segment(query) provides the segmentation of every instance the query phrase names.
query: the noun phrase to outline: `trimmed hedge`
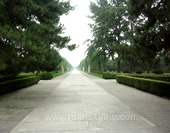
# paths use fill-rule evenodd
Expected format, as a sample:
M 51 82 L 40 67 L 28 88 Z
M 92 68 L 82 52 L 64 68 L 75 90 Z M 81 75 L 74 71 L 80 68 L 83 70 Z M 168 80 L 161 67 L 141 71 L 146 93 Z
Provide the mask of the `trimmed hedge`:
M 41 80 L 49 80 L 53 78 L 53 74 L 49 72 L 47 72 L 42 74 L 41 75 Z
M 103 78 L 106 79 L 116 79 L 116 77 L 117 73 L 111 72 L 104 72 L 103 74 Z
M 129 74 L 129 76 L 135 77 L 148 79 L 159 80 L 163 81 L 170 82 L 170 75 L 155 75 L 141 74 Z
M 40 78 L 39 76 L 32 76 L 28 77 L 18 79 L 12 80 L 11 80 L 3 82 L 0 82 L 0 95 L 2 95 L 16 90 L 26 87 L 30 86 L 39 82 Z
M 161 81 L 157 80 L 146 79 L 133 77 L 122 75 L 117 75 L 116 78 L 117 82 L 120 83 L 133 87 L 134 87 L 143 91 L 144 91 L 154 94 L 161 96 L 165 96 L 170 97 L 170 82 Z
M 49 80 L 64 74 L 64 73 L 61 73 L 61 72 L 57 73 L 57 72 L 45 72 L 45 73 L 40 74 L 41 80 Z M 65 72 L 66 73 L 66 72 Z

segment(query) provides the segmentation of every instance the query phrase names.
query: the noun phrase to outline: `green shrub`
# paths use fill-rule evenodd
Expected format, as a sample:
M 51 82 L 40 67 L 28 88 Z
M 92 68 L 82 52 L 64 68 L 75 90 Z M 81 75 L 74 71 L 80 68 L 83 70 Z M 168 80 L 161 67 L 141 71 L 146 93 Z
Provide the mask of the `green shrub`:
M 103 74 L 103 78 L 106 79 L 116 79 L 116 77 L 117 73 L 111 72 L 104 72 Z
M 39 76 L 31 76 L 29 77 L 21 78 L 13 80 L 6 81 L 4 82 L 0 82 L 0 95 L 8 93 L 22 88 L 30 86 L 39 82 L 40 78 Z
M 117 75 L 116 78 L 117 82 L 120 83 L 130 86 L 134 87 L 143 91 L 144 91 L 154 94 L 162 96 L 165 96 L 170 97 L 170 82 L 161 81 L 157 80 L 146 79 L 133 77 L 122 75 Z
M 49 72 L 47 72 L 42 74 L 41 75 L 41 80 L 49 80 L 53 78 L 53 74 Z
M 153 73 L 158 74 L 163 74 L 163 71 L 161 70 L 154 70 Z

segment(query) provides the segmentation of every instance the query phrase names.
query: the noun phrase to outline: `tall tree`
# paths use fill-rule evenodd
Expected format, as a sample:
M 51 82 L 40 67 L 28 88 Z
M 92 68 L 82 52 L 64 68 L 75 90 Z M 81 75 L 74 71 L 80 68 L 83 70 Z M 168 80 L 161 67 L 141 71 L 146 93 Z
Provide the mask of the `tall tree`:
M 61 66 L 62 65 L 64 69 L 64 71 L 67 71 L 68 68 L 70 70 L 74 67 L 63 57 L 62 56 L 62 61 L 60 65 Z
M 91 17 L 94 21 L 93 27 L 92 27 L 94 35 L 94 40 L 98 40 L 98 42 L 103 44 L 102 50 L 106 52 L 104 53 L 110 53 L 109 55 L 114 54 L 112 55 L 117 54 L 118 56 L 117 63 L 118 67 L 117 71 L 120 72 L 121 47 L 125 42 L 125 38 L 124 40 L 125 33 L 128 29 L 129 22 L 127 16 L 128 12 L 127 9 L 127 5 L 126 0 L 98 0 L 97 3 L 91 3 L 90 8 L 93 15 Z
M 97 49 L 92 45 L 90 45 L 87 50 L 86 53 L 87 51 L 87 57 L 89 57 L 89 62 L 91 66 L 92 71 L 104 71 L 101 69 L 105 67 L 102 66 L 105 66 L 105 60 L 103 56 L 103 51 L 101 51 Z
M 18 0 L 1 0 L 0 3 L 0 49 L 5 52 L 0 52 L 0 60 L 3 65 L 0 69 L 2 74 L 15 75 L 20 71 L 23 65 L 32 65 L 27 62 L 31 60 L 36 62 L 44 58 L 44 55 L 53 47 L 58 48 L 62 48 L 66 47 L 71 48 L 67 44 L 71 38 L 67 37 L 62 37 L 61 35 L 63 31 L 63 27 L 60 23 L 60 16 L 69 12 L 72 8 L 68 2 L 62 2 L 54 0 L 22 0 L 24 1 Z M 15 71 L 13 70 L 18 69 Z
M 157 57 L 162 55 L 168 58 L 170 57 L 170 52 L 169 54 L 170 48 L 170 44 L 169 46 L 170 38 L 170 1 L 168 0 L 130 0 L 130 5 L 129 7 L 131 15 L 132 16 L 135 18 L 136 23 L 135 28 L 136 30 L 135 35 L 136 33 L 135 40 L 135 44 L 146 49 L 146 51 L 151 51 L 149 52 L 142 51 L 144 52 L 146 56 L 152 54 L 153 57 L 150 60 L 154 59 L 154 57 Z

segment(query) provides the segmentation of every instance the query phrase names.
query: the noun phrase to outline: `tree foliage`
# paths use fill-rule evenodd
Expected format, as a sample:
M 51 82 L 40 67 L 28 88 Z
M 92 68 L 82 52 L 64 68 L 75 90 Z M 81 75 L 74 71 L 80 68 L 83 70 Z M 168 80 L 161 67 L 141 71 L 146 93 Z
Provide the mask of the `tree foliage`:
M 169 46 L 170 38 L 170 0 L 107 0 L 96 0 L 96 2 L 91 2 L 90 6 L 90 10 L 92 14 L 90 17 L 93 21 L 93 23 L 89 25 L 92 30 L 93 37 L 90 41 L 89 47 L 87 51 L 92 54 L 87 54 L 87 57 L 82 61 L 80 65 L 84 64 L 88 61 L 89 64 L 94 64 L 94 62 L 89 62 L 94 58 L 105 63 L 104 68 L 111 71 L 117 69 L 118 72 L 123 71 L 129 72 L 138 71 L 148 71 L 156 69 L 161 69 L 167 72 L 169 67 L 170 59 L 170 44 Z M 97 56 L 93 56 L 97 52 L 102 52 L 99 54 L 104 56 L 104 60 L 100 60 Z M 91 47 L 93 47 L 93 51 L 92 52 Z M 100 67 L 97 64 L 96 67 Z
M 63 56 L 62 58 L 62 62 L 61 60 L 60 67 L 62 65 L 64 69 L 64 71 L 70 71 L 73 67 Z
M 144 47 L 145 49 L 149 49 L 149 52 L 147 53 L 148 52 L 144 53 L 148 56 L 149 55 L 156 57 L 157 56 L 163 55 L 167 57 L 169 57 L 170 45 L 169 46 L 170 38 L 170 1 L 168 0 L 141 0 L 143 1 L 137 0 L 130 0 L 130 4 L 129 8 L 131 16 L 133 16 L 134 17 L 136 21 L 136 25 L 135 26 L 136 30 L 135 31 L 136 35 L 134 39 L 136 44 L 140 46 L 140 47 Z
M 111 56 L 113 57 L 116 53 L 118 56 L 118 70 L 116 71 L 120 72 L 120 59 L 122 47 L 125 43 L 124 39 L 125 35 L 125 34 L 128 30 L 128 26 L 129 22 L 127 20 L 127 13 L 128 15 L 127 8 L 127 4 L 125 0 L 98 0 L 97 3 L 95 3 L 91 2 L 90 6 L 90 10 L 92 14 L 92 16 L 90 17 L 94 22 L 94 24 L 91 24 L 91 28 L 93 33 L 93 39 L 92 41 L 94 46 L 102 51 L 103 51 L 105 65 L 104 63 L 105 72 L 106 70 L 106 63 L 107 57 Z
M 60 22 L 60 16 L 69 12 L 72 8 L 68 2 L 64 2 L 53 0 L 1 0 L 0 3 L 0 50 L 1 48 L 0 57 L 0 70 L 1 74 L 5 74 L 13 76 L 20 72 L 23 66 L 28 66 L 29 69 L 34 65 L 31 70 L 43 69 L 40 64 L 45 61 L 49 60 L 46 58 L 51 58 L 53 52 L 52 48 L 62 48 L 66 47 L 74 49 L 75 45 L 69 46 L 67 44 L 70 40 L 70 38 L 61 36 L 63 30 L 63 26 Z

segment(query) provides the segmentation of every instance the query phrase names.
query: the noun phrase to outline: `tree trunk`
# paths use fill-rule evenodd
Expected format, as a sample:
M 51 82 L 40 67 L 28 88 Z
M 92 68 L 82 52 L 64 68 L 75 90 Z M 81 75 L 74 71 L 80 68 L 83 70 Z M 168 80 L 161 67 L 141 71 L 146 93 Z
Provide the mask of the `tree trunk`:
M 98 62 L 99 68 L 99 72 L 101 72 L 101 62 Z
M 129 65 L 129 72 L 132 73 L 132 65 Z
M 150 72 L 149 68 L 148 70 L 147 68 L 147 74 L 151 73 Z
M 148 75 L 150 72 L 150 68 L 148 62 L 147 64 L 147 71 Z
M 102 61 L 100 65 L 101 65 L 101 70 L 103 73 L 103 66 Z
M 148 66 L 147 68 L 147 72 L 149 75 L 150 71 L 150 70 Z
M 117 72 L 120 73 L 120 59 L 118 57 L 117 64 Z
M 132 73 L 133 71 L 133 65 L 132 61 L 129 61 L 130 65 L 129 63 L 129 72 Z
M 107 68 L 106 67 L 106 54 L 104 49 L 104 71 L 105 73 Z

